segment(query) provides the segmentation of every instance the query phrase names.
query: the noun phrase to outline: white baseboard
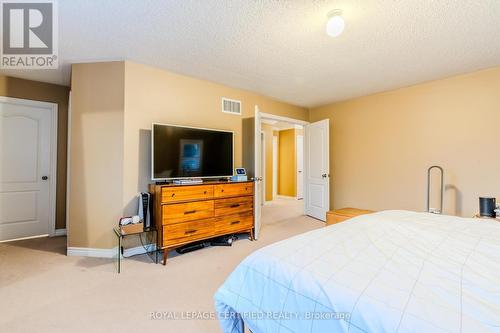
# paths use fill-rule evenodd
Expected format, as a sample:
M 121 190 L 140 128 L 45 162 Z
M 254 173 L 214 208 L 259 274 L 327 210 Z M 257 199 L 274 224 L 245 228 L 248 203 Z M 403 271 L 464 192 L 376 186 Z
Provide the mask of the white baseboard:
M 63 228 L 65 229 L 55 229 L 54 237 L 55 236 L 63 236 L 67 235 L 67 229 Z
M 67 249 L 67 255 L 70 256 L 93 257 L 100 258 L 115 258 L 117 255 L 117 248 L 106 249 L 96 248 L 69 247 Z M 137 255 L 146 253 L 146 249 L 142 246 L 139 246 L 131 248 L 125 248 L 123 257 L 128 257 L 133 255 Z M 152 251 L 156 248 L 156 244 L 150 244 L 145 246 Z
M 95 248 L 75 247 L 68 247 L 67 250 L 67 255 L 70 256 L 92 257 L 103 258 L 111 258 L 116 257 L 117 250 L 116 249 L 107 249 Z

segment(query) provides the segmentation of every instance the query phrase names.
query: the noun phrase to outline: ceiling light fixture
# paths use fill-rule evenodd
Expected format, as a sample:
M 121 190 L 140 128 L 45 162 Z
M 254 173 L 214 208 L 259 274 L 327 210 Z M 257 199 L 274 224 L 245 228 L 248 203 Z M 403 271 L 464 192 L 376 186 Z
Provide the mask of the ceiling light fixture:
M 326 31 L 329 36 L 333 37 L 337 37 L 342 34 L 343 31 L 345 27 L 345 22 L 343 18 L 342 17 L 342 11 L 338 9 L 336 9 L 328 13 L 328 19 L 326 27 Z

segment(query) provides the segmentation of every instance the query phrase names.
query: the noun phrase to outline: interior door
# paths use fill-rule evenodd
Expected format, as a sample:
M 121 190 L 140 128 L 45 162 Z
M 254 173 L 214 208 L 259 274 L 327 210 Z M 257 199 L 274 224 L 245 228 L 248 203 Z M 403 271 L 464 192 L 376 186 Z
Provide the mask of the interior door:
M 44 107 L 37 107 L 35 102 L 9 99 L 1 99 L 0 104 L 0 241 L 49 234 L 49 229 L 52 205 L 56 205 L 50 199 L 50 182 L 49 177 L 56 176 L 50 174 L 51 168 L 51 152 L 52 124 L 52 109 Z
M 306 185 L 306 193 L 305 208 L 306 214 L 326 222 L 326 213 L 329 209 L 329 181 L 330 177 L 329 172 L 329 119 L 325 119 L 305 126 L 305 141 Z
M 255 239 L 258 239 L 260 233 L 261 221 L 261 215 L 262 191 L 263 187 L 262 182 L 263 177 L 262 172 L 262 154 L 261 131 L 261 120 L 259 108 L 256 104 L 255 108 L 254 127 L 254 145 L 255 149 L 254 170 L 255 185 L 254 198 L 254 235 Z
M 303 148 L 303 137 L 302 135 L 298 135 L 296 140 L 296 144 L 297 174 L 297 199 L 303 199 L 303 186 L 304 182 L 303 163 L 304 159 Z

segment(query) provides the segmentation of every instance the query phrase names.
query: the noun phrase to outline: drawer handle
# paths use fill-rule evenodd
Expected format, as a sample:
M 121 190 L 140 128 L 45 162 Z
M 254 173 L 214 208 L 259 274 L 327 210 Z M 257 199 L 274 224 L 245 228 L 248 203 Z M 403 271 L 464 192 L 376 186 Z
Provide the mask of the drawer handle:
M 194 229 L 195 230 L 189 230 L 185 231 L 185 233 L 186 235 L 195 233 L 198 231 Z
M 175 193 L 172 193 L 171 197 L 174 197 L 175 195 Z
M 184 213 L 185 215 L 190 214 L 196 213 L 196 210 L 192 210 L 190 211 L 185 211 Z
M 204 191 L 204 194 L 207 194 L 207 191 Z
M 231 208 L 235 208 L 240 206 L 240 204 L 233 204 L 229 207 Z
M 234 221 L 230 223 L 231 225 L 235 225 L 240 223 L 239 219 L 238 221 Z
M 221 189 L 221 192 L 224 192 L 224 189 Z

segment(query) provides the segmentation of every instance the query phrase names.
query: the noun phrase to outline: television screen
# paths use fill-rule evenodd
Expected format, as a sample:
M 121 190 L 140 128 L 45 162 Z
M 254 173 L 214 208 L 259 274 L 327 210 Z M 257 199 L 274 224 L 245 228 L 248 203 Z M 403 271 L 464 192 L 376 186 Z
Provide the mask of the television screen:
M 201 178 L 231 176 L 233 173 L 233 133 L 228 131 L 224 131 L 204 129 L 158 124 L 152 124 L 152 180 L 159 180 L 185 178 Z

